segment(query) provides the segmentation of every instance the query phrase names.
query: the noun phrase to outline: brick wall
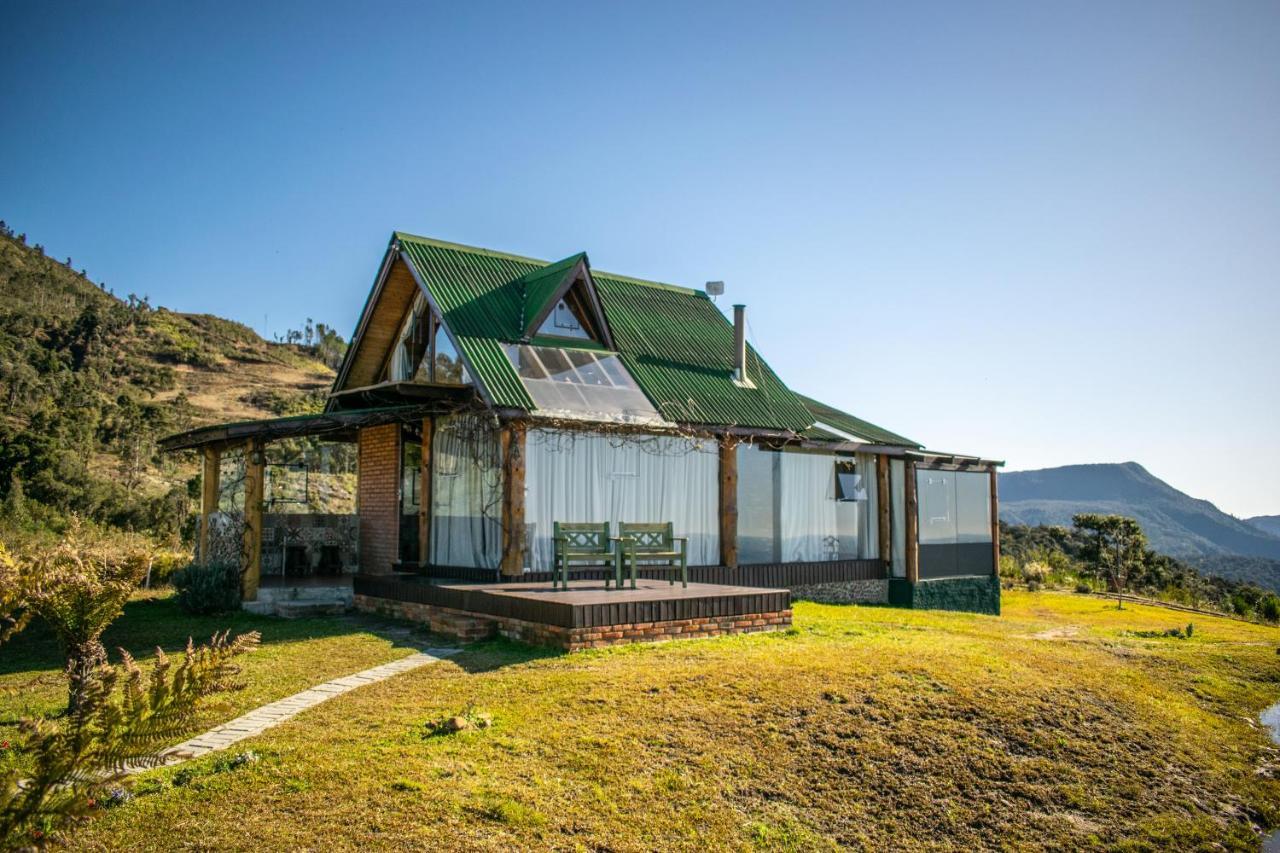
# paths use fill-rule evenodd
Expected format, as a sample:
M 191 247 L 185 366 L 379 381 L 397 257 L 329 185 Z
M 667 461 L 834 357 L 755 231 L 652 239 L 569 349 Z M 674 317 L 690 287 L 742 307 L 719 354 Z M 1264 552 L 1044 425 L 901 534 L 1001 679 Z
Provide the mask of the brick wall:
M 391 572 L 397 559 L 400 515 L 399 500 L 400 456 L 400 425 L 394 423 L 360 429 L 358 435 L 358 473 L 357 510 L 359 517 L 359 542 L 360 568 L 362 572 L 374 574 Z
M 354 603 L 358 610 L 415 622 L 428 626 L 433 631 L 469 642 L 500 635 L 512 640 L 573 651 L 639 642 L 700 638 L 731 634 L 784 630 L 791 625 L 793 612 L 789 609 L 775 612 L 603 626 L 570 628 L 541 624 L 508 617 L 489 616 L 432 605 L 355 594 Z

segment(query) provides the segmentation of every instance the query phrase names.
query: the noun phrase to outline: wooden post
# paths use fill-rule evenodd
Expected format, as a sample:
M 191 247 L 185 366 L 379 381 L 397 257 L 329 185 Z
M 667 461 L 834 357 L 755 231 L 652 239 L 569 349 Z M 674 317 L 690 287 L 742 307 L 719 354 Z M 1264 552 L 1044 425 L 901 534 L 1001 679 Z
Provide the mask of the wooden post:
M 890 465 L 888 456 L 879 453 L 876 457 L 876 480 L 879 534 L 879 557 L 887 570 L 892 560 L 891 496 L 890 475 Z
M 432 482 L 431 467 L 433 424 L 430 416 L 423 418 L 419 476 L 420 504 L 418 522 L 419 568 L 425 568 L 430 560 L 430 533 L 432 514 Z
M 263 444 L 257 440 L 250 440 L 245 448 L 244 547 L 244 571 L 242 581 L 242 600 L 256 601 L 261 573 L 264 488 L 265 473 Z
M 212 515 L 218 511 L 220 488 L 220 467 L 221 455 L 219 447 L 205 446 L 203 453 L 202 491 L 198 558 L 200 563 L 207 564 L 210 558 L 209 550 L 210 538 L 209 530 Z
M 907 459 L 904 466 L 905 521 L 906 577 L 911 584 L 919 583 L 918 547 L 918 504 L 915 463 Z
M 998 470 L 993 466 L 989 469 L 990 483 L 990 506 L 993 564 L 993 573 L 999 576 L 1000 568 L 1000 534 L 998 508 Z
M 500 442 L 503 464 L 502 519 L 502 545 L 501 572 L 504 577 L 518 577 L 523 573 L 524 567 L 525 510 L 526 430 L 524 423 L 510 423 L 501 431 Z
M 736 568 L 738 564 L 738 505 L 737 498 L 738 476 L 736 446 L 726 441 L 721 441 L 719 445 L 719 518 L 720 562 L 725 567 Z

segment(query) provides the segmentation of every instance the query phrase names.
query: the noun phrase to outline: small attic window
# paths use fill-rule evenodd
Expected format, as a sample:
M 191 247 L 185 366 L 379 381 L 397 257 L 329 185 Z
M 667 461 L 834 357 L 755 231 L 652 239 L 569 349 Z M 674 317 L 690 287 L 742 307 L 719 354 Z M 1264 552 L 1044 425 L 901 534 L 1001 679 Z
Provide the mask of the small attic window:
M 583 309 L 580 293 L 576 289 L 568 291 L 555 305 L 538 329 L 537 335 L 579 340 L 592 340 L 593 336 L 583 321 Z

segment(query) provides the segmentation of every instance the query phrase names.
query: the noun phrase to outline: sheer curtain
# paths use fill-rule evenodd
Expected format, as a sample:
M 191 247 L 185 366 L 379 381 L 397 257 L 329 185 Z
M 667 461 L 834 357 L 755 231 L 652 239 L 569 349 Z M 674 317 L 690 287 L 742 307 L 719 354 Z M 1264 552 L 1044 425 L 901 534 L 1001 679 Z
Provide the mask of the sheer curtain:
M 614 529 L 619 522 L 673 522 L 675 535 L 688 537 L 689 561 L 691 565 L 713 565 L 719 563 L 718 488 L 718 455 L 714 443 L 681 438 L 645 436 L 612 436 L 595 433 L 536 429 L 528 432 L 526 459 L 526 515 L 529 564 L 536 570 L 551 569 L 554 546 L 552 540 L 554 522 L 610 522 Z
M 890 462 L 890 490 L 891 506 L 890 510 L 892 535 L 891 564 L 891 573 L 893 577 L 905 577 L 906 536 L 905 531 L 905 462 L 893 458 Z
M 879 482 L 876 473 L 876 455 L 867 453 L 859 453 L 855 455 L 857 472 L 861 477 L 861 483 L 868 499 L 857 504 L 859 516 L 858 556 L 863 559 L 879 559 Z
M 780 459 L 781 525 L 781 561 L 786 562 L 820 561 L 839 559 L 839 529 L 835 496 L 835 457 L 829 455 L 792 452 L 783 452 Z
M 458 416 L 438 419 L 433 437 L 431 562 L 436 565 L 497 569 L 501 555 L 501 471 L 500 450 L 496 433 L 478 419 Z

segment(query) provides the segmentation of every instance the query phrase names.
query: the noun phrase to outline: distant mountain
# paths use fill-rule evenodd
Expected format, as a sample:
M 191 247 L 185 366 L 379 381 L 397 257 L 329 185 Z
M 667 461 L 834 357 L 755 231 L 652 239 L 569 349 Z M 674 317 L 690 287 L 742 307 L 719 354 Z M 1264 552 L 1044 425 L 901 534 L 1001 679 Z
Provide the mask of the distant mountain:
M 1245 519 L 1246 522 L 1265 533 L 1276 537 L 1280 537 L 1280 515 L 1271 515 L 1267 516 L 1258 516 Z
M 1280 537 L 1266 533 L 1265 529 L 1222 512 L 1209 501 L 1192 498 L 1153 476 L 1139 464 L 1130 462 L 1119 464 L 1089 464 L 1001 474 L 999 485 L 1001 519 L 1007 522 L 1034 525 L 1070 525 L 1073 514 L 1084 512 L 1115 513 L 1139 519 L 1154 550 L 1178 557 L 1236 555 L 1280 560 Z

